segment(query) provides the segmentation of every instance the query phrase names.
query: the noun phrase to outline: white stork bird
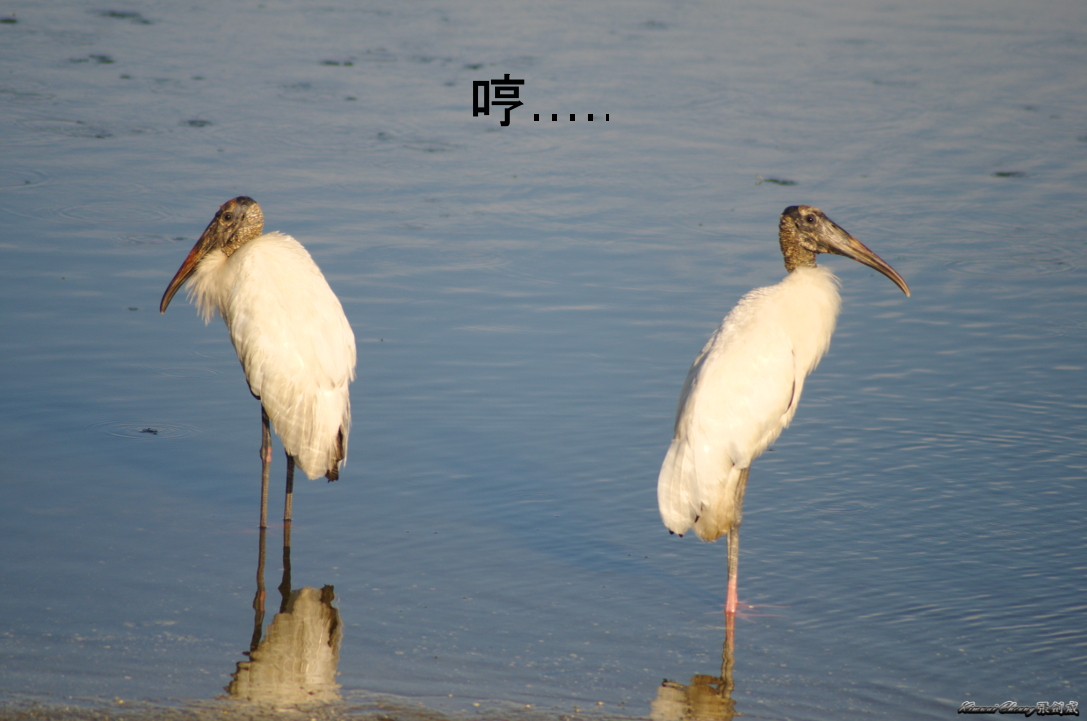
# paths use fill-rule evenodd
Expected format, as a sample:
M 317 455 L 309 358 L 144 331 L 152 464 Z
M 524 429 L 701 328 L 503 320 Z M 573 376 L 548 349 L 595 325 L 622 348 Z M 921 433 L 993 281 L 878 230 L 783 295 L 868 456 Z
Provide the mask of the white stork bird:
M 252 394 L 262 403 L 262 477 L 261 528 L 266 527 L 268 476 L 271 457 L 270 420 L 283 444 L 288 459 L 284 521 L 290 523 L 295 462 L 311 480 L 325 474 L 329 481 L 337 481 L 347 450 L 351 422 L 349 384 L 355 377 L 356 349 L 354 335 L 340 303 L 310 255 L 296 239 L 278 232 L 263 234 L 263 213 L 255 200 L 243 196 L 224 202 L 169 284 L 161 300 L 160 310 L 163 314 L 183 282 L 207 324 L 216 311 L 224 318 Z
M 673 533 L 683 535 L 692 525 L 700 539 L 710 542 L 728 533 L 728 588 L 725 613 L 735 614 L 737 603 L 738 542 L 745 488 L 751 464 L 780 434 L 794 417 L 806 376 L 814 370 L 830 344 L 840 306 L 839 281 L 829 269 L 817 266 L 814 258 L 821 252 L 847 256 L 886 275 L 909 297 L 908 285 L 895 270 L 814 206 L 790 206 L 780 216 L 779 239 L 788 275 L 777 285 L 756 289 L 746 294 L 724 320 L 696 358 L 688 374 L 679 399 L 673 439 L 659 473 L 658 502 L 663 523 Z

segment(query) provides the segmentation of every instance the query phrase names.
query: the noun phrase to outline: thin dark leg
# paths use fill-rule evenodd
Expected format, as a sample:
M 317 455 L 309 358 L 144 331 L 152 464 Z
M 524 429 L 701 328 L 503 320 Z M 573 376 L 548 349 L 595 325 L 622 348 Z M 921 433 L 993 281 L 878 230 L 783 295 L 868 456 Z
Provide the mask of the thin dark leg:
M 284 520 L 285 524 L 289 526 L 292 516 L 293 494 L 293 481 L 295 462 L 291 456 L 287 453 L 287 466 L 286 489 Z
M 260 527 L 263 531 L 267 526 L 267 506 L 269 475 L 271 459 L 271 444 L 270 421 L 262 404 L 262 443 L 260 452 L 262 463 L 262 481 L 261 496 Z
M 291 517 L 292 513 L 294 462 L 293 458 L 287 453 L 287 469 L 283 540 L 283 575 L 279 590 L 281 594 L 281 602 L 280 613 L 286 612 L 291 592 L 291 563 L 290 559 L 291 539 Z
M 292 591 L 291 580 L 291 562 L 290 558 L 291 546 L 291 526 L 288 520 L 284 525 L 283 552 L 283 575 L 279 589 L 281 596 L 281 600 L 280 613 L 286 612 Z
M 736 501 L 737 517 L 735 523 L 728 533 L 728 589 L 725 609 L 725 613 L 729 615 L 735 614 L 738 603 L 737 592 L 738 563 L 739 553 L 739 531 L 742 520 L 742 504 L 749 472 L 749 468 L 742 470 L 736 489 Z
M 251 640 L 250 653 L 258 648 L 262 633 L 264 613 L 265 590 L 264 581 L 265 547 L 266 528 L 262 527 L 259 533 L 259 550 L 257 576 L 257 589 L 253 604 L 255 615 L 253 636 Z

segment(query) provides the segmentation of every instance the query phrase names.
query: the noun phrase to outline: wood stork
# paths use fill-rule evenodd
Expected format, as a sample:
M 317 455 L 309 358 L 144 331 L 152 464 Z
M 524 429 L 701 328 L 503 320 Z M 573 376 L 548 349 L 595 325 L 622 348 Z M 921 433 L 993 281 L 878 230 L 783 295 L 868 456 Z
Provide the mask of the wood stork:
M 325 474 L 329 481 L 337 481 L 347 450 L 351 422 L 349 384 L 355 377 L 356 349 L 354 335 L 340 303 L 310 255 L 296 239 L 278 232 L 263 234 L 263 212 L 255 200 L 243 196 L 224 202 L 165 290 L 159 309 L 163 314 L 180 286 L 188 280 L 188 291 L 207 324 L 216 312 L 223 317 L 252 393 L 262 404 L 262 477 L 261 528 L 266 527 L 268 477 L 271 455 L 270 420 L 282 441 L 288 459 L 284 521 L 290 523 L 295 462 L 311 480 Z
M 778 284 L 748 292 L 723 321 L 692 364 L 680 395 L 672 443 L 662 464 L 658 481 L 658 502 L 662 520 L 670 532 L 681 535 L 693 526 L 700 539 L 710 542 L 728 533 L 728 588 L 725 613 L 734 615 L 737 604 L 738 541 L 745 487 L 752 462 L 777 438 L 794 417 L 806 376 L 813 371 L 828 348 L 840 307 L 839 282 L 830 270 L 816 265 L 815 258 L 820 252 L 847 256 L 884 274 L 909 297 L 908 284 L 888 264 L 813 206 L 790 206 L 780 215 L 779 239 L 788 275 Z

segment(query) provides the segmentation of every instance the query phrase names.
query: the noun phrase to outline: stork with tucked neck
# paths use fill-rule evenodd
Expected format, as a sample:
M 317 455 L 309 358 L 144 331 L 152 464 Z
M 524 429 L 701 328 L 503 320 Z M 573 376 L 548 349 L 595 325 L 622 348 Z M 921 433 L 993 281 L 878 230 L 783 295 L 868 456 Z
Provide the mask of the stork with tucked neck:
M 270 422 L 283 442 L 287 460 L 287 482 L 284 521 L 291 522 L 294 463 L 312 479 L 325 474 L 329 481 L 336 481 L 346 455 L 351 422 L 349 385 L 355 376 L 356 349 L 354 335 L 340 303 L 308 252 L 296 239 L 278 232 L 263 234 L 263 212 L 255 200 L 242 196 L 224 203 L 183 262 L 162 296 L 160 310 L 163 314 L 180 287 L 188 281 L 188 290 L 206 324 L 216 312 L 223 317 L 252 393 L 262 404 L 262 478 L 261 529 L 266 526 L 267 488 L 271 453 Z

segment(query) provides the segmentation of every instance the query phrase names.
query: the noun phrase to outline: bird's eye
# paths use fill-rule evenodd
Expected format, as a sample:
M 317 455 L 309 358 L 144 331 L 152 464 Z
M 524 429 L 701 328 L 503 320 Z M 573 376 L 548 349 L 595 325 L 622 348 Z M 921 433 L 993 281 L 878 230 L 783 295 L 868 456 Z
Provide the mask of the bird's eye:
M 233 215 L 231 212 L 227 212 L 222 215 L 224 221 L 229 222 L 233 221 Z
M 815 217 L 816 216 L 808 214 L 810 215 L 806 216 L 805 221 L 810 224 L 814 224 L 815 222 Z

